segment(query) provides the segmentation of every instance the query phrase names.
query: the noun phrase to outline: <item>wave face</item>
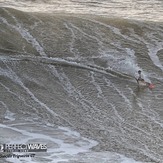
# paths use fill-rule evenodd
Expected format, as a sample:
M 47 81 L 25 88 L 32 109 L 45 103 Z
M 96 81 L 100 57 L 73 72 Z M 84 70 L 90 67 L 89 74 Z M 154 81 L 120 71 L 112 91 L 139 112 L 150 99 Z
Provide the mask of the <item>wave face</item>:
M 21 158 L 29 162 L 69 162 L 96 162 L 102 163 L 107 161 L 118 162 L 161 162 L 163 159 L 163 152 L 162 148 L 163 144 L 163 113 L 162 109 L 163 101 L 163 96 L 162 92 L 163 84 L 163 23 L 144 22 L 133 20 L 118 19 L 99 16 L 75 14 L 61 14 L 24 12 L 9 8 L 0 8 L 0 86 L 0 104 L 1 110 L 0 119 L 1 143 L 11 143 L 46 142 L 48 147 L 48 152 L 44 154 L 37 154 L 37 158 Z M 138 88 L 134 77 L 139 69 L 141 69 L 145 80 L 154 83 L 156 86 L 154 90 Z M 8 162 L 14 162 L 14 159 L 8 157 Z

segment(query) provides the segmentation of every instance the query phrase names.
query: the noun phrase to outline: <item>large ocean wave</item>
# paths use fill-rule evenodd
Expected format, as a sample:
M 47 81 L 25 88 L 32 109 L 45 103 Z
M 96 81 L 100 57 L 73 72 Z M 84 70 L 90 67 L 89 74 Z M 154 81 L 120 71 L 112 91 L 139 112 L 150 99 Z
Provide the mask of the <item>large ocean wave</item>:
M 162 83 L 163 59 L 162 55 L 163 43 L 163 24 L 160 22 L 155 23 L 146 21 L 123 19 L 125 18 L 115 18 L 93 15 L 76 14 L 29 12 L 24 12 L 9 8 L 0 8 L 0 27 L 1 31 L 0 36 L 0 100 L 1 114 L 0 119 L 1 123 L 0 128 L 2 135 L 0 138 L 2 144 L 7 143 L 11 143 L 46 142 L 48 146 L 48 152 L 42 155 L 38 153 L 36 158 L 23 159 L 29 162 L 41 162 L 41 160 L 48 162 L 89 162 L 120 162 L 127 161 L 132 162 L 136 161 L 147 162 L 160 162 L 163 160 L 162 149 L 163 116 L 162 111 Z M 140 68 L 144 79 L 155 84 L 155 89 L 151 90 L 147 88 L 143 89 L 138 88 L 134 76 Z M 9 162 L 15 162 L 10 157 Z M 88 2 L 93 5 L 97 3 Z

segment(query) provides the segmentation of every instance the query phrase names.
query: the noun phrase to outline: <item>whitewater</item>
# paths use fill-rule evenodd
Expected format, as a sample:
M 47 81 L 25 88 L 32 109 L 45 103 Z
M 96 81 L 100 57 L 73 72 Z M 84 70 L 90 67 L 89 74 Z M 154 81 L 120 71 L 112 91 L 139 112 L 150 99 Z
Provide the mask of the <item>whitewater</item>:
M 0 0 L 0 102 L 0 144 L 17 144 L 42 143 L 47 145 L 47 152 L 34 152 L 34 157 L 25 157 L 17 158 L 11 157 L 5 158 L 9 153 L 0 152 L 0 163 L 45 163 L 132 163 L 163 163 L 163 62 L 163 2 L 160 0 L 141 0 L 137 1 L 129 0 L 54 0 Z M 142 70 L 142 76 L 147 82 L 151 82 L 155 84 L 155 89 L 139 88 L 135 79 L 138 70 Z M 13 152 L 12 154 L 26 155 L 30 153 Z

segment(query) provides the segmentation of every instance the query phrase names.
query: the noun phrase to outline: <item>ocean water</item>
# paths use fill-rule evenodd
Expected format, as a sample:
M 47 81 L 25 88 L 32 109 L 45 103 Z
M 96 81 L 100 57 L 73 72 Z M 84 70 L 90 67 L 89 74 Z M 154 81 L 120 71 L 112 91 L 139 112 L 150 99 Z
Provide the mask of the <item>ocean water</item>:
M 131 163 L 163 163 L 163 157 L 163 71 L 163 1 L 159 0 L 141 0 L 137 1 L 127 0 L 103 0 L 99 1 L 95 0 L 34 0 L 0 0 L 0 102 L 0 144 L 14 144 L 43 143 L 47 144 L 47 153 L 36 152 L 35 157 L 23 158 L 3 158 L 1 153 L 0 163 L 45 163 Z M 147 82 L 154 83 L 155 89 L 143 88 L 138 87 L 135 77 L 138 70 L 142 70 L 142 76 Z

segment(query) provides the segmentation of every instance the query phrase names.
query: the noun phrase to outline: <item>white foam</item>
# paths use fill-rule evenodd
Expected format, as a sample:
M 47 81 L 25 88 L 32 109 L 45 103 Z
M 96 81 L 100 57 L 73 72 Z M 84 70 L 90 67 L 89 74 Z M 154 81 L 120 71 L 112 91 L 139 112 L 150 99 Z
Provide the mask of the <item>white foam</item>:
M 9 121 L 14 121 L 15 119 L 14 114 L 15 116 L 15 114 L 11 112 L 8 110 L 7 110 L 5 114 L 5 118 L 11 120 Z
M 56 117 L 60 116 L 57 114 L 50 108 L 36 97 L 23 83 L 19 77 L 17 75 L 10 67 L 6 65 L 8 69 L 9 70 L 5 70 L 3 73 L 1 72 L 2 74 L 8 77 L 13 81 L 20 85 L 27 93 L 30 97 L 42 107 L 46 109 L 49 113 L 55 117 Z M 63 118 L 61 117 L 60 117 L 61 119 Z
M 88 152 L 92 147 L 97 145 L 98 144 L 96 141 L 88 139 L 83 137 L 78 133 L 77 132 L 65 127 L 51 128 L 53 127 L 42 126 L 38 128 L 38 124 L 34 124 L 37 126 L 33 127 L 32 128 L 32 123 L 29 128 L 29 124 L 23 124 L 22 126 L 26 126 L 26 128 L 23 127 L 23 129 L 19 127 L 20 126 L 20 124 L 8 126 L 6 125 L 0 124 L 0 128 L 3 128 L 11 133 L 12 133 L 13 130 L 15 136 L 13 140 L 12 135 L 13 134 L 8 135 L 8 144 L 28 144 L 29 142 L 36 143 L 41 141 L 46 142 L 48 150 L 46 155 L 40 156 L 37 157 L 42 158 L 46 158 L 51 160 L 55 160 L 55 162 L 62 160 L 66 161 L 78 154 Z M 25 160 L 31 162 L 29 163 L 34 163 L 28 158 L 21 158 L 21 160 Z M 14 162 L 16 158 L 8 158 L 7 160 Z M 16 133 L 20 134 L 23 136 L 21 138 L 16 136 Z M 43 133 L 44 129 L 48 130 L 48 133 Z M 55 144 L 54 148 L 53 144 Z M 40 161 L 35 161 L 38 162 Z
M 148 51 L 148 54 L 153 62 L 155 66 L 159 68 L 163 71 L 163 66 L 159 59 L 158 55 L 157 57 L 157 52 L 162 49 L 163 49 L 163 42 L 159 43 L 156 44 L 158 45 L 153 46 L 152 44 L 148 44 L 146 45 L 148 49 L 149 53 Z
M 10 13 L 8 10 L 4 9 L 8 14 L 8 15 L 12 17 L 16 23 L 16 25 L 15 25 L 8 23 L 8 21 L 4 18 L 0 17 L 2 18 L 0 18 L 2 22 L 11 28 L 14 29 L 18 32 L 19 32 L 22 37 L 23 38 L 34 47 L 41 56 L 46 56 L 46 52 L 45 54 L 44 50 L 40 44 L 36 39 L 36 38 L 33 37 L 28 30 L 29 29 L 27 29 L 19 23 L 17 19 L 11 14 Z
M 128 98 L 127 99 L 127 95 L 126 97 L 124 93 L 123 95 L 123 92 L 116 87 L 109 79 L 105 78 L 104 78 L 106 83 L 107 83 L 108 86 L 113 88 L 114 90 L 118 92 L 118 93 L 124 100 L 128 106 L 129 109 L 132 110 L 132 104 Z
M 62 86 L 69 95 L 70 96 L 74 98 L 75 98 L 76 101 L 79 102 L 84 109 L 89 109 L 91 105 L 91 109 L 92 108 L 95 110 L 99 111 L 99 110 L 96 105 L 93 105 L 95 104 L 91 101 L 86 99 L 84 95 L 80 92 L 82 91 L 77 90 L 66 75 L 62 70 L 58 71 L 57 70 L 54 66 L 48 66 L 51 68 L 51 72 L 52 72 L 54 76 L 56 76 L 59 80 L 61 82 Z M 87 65 L 86 67 L 88 67 Z
M 71 32 L 71 38 L 72 36 L 71 40 L 69 48 L 70 46 L 70 52 L 74 54 L 75 58 L 79 58 L 79 54 L 78 50 L 74 48 L 75 44 L 76 35 L 75 34 L 74 30 L 70 27 L 69 26 L 67 23 L 64 23 L 65 27 Z
M 129 158 L 123 155 L 116 153 L 110 152 L 106 152 L 106 151 L 104 152 L 92 152 L 84 153 L 80 156 L 81 155 L 77 155 L 76 157 L 70 159 L 70 161 L 68 161 L 68 163 L 75 162 L 92 163 L 142 163 L 144 162 L 136 161 L 132 158 Z
M 82 137 L 81 136 L 80 134 L 66 127 L 60 127 L 56 128 L 48 127 L 48 129 L 49 133 L 43 133 L 42 131 L 44 131 L 44 126 L 42 126 L 42 130 L 38 129 L 37 131 L 37 125 L 33 128 L 33 132 L 30 131 L 32 126 L 28 129 L 28 124 L 26 125 L 27 129 L 18 129 L 20 125 L 18 123 L 18 127 L 14 126 L 9 126 L 1 124 L 0 123 L 0 128 L 8 129 L 10 133 L 12 133 L 12 131 L 16 132 L 21 133 L 23 137 L 20 140 L 19 136 L 18 138 L 10 139 L 10 142 L 6 142 L 9 144 L 26 144 L 32 141 L 34 143 L 38 143 L 37 139 L 41 143 L 40 141 L 47 142 L 47 145 L 49 145 L 52 147 L 48 147 L 48 149 L 47 153 L 40 155 L 36 153 L 37 159 L 36 157 L 34 161 L 32 158 L 21 158 L 20 160 L 15 158 L 7 158 L 6 160 L 14 163 L 15 161 L 20 162 L 25 161 L 31 163 L 38 163 L 41 158 L 48 159 L 52 161 L 54 163 L 58 163 L 62 161 L 70 163 L 70 162 L 75 161 L 77 162 L 82 160 L 85 163 L 106 163 L 104 162 L 111 163 L 115 162 L 118 163 L 144 163 L 142 162 L 136 161 L 132 158 L 128 158 L 123 155 L 117 154 L 119 153 L 107 152 L 96 152 L 90 151 L 90 148 L 97 145 L 98 144 L 96 141 Z M 58 145 L 58 147 L 53 147 L 53 143 Z M 66 144 L 65 140 L 70 140 L 69 144 L 68 141 Z M 12 138 L 12 134 L 9 136 Z M 14 153 L 17 154 L 21 154 L 19 153 Z M 74 139 L 74 141 L 71 140 Z M 46 129 L 47 131 L 47 126 Z
M 1 105 L 2 104 L 6 111 L 4 115 L 4 119 L 5 118 L 11 121 L 14 121 L 15 119 L 14 115 L 16 115 L 10 111 L 9 110 L 9 109 L 6 104 L 2 101 L 0 101 Z

